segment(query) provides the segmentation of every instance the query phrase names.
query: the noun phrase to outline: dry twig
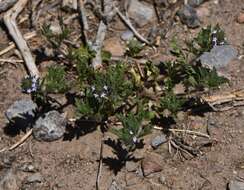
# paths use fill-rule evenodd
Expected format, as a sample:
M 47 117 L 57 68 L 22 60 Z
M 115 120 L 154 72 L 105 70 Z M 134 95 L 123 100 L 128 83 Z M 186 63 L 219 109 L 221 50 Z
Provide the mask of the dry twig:
M 96 190 L 99 190 L 100 179 L 102 170 L 103 157 L 103 153 L 104 139 L 104 132 L 103 135 L 101 142 L 100 151 L 99 163 L 97 175 L 96 180 Z
M 21 139 L 10 147 L 8 148 L 6 147 L 0 150 L 0 153 L 6 151 L 12 151 L 13 150 L 22 144 L 31 136 L 33 129 L 30 129 Z
M 233 108 L 239 106 L 243 106 L 244 104 L 244 89 L 240 90 L 228 93 L 228 94 L 215 95 L 207 96 L 203 96 L 201 97 L 201 101 L 208 104 L 214 111 L 225 111 Z
M 39 76 L 39 72 L 35 64 L 34 58 L 33 58 L 30 50 L 27 44 L 17 26 L 16 22 L 16 18 L 26 5 L 28 2 L 28 0 L 19 0 L 13 7 L 5 13 L 4 18 L 4 22 L 10 34 L 14 40 L 22 55 L 28 69 L 28 70 L 32 76 Z
M 0 51 L 0 56 L 5 54 L 16 47 L 14 43 L 12 42 L 11 42 L 8 47 L 7 47 L 4 49 Z M 35 32 L 31 32 L 24 35 L 24 39 L 27 40 L 28 40 L 36 36 L 36 32 L 34 31 Z
M 129 19 L 130 18 L 128 18 L 121 13 L 117 7 L 114 7 L 114 8 L 116 12 L 123 21 L 130 29 L 138 39 L 139 40 L 147 44 L 147 45 L 151 45 L 151 43 L 142 36 L 133 26 Z
M 114 10 L 113 9 L 113 4 L 112 0 L 101 0 L 102 4 L 102 10 L 104 10 L 104 13 L 105 19 L 103 19 L 100 21 L 98 30 L 95 42 L 92 47 L 95 52 L 96 52 L 96 56 L 95 57 L 92 61 L 92 65 L 94 69 L 101 67 L 102 64 L 101 51 L 103 43 L 107 30 L 107 24 L 111 21 L 115 14 Z
M 188 130 L 182 129 L 169 129 L 169 131 L 174 132 L 181 132 L 189 134 L 203 137 L 211 139 L 209 138 L 212 138 L 208 135 L 200 132 Z
M 11 146 L 8 150 L 10 150 L 10 151 L 15 149 L 17 147 L 22 144 L 30 137 L 32 133 L 32 129 L 30 129 L 18 142 Z
M 86 14 L 86 11 L 84 7 L 84 0 L 79 0 L 78 8 L 79 10 L 78 9 L 81 18 L 82 32 L 85 44 L 88 45 L 89 45 L 88 37 L 87 34 L 89 30 L 89 27 Z

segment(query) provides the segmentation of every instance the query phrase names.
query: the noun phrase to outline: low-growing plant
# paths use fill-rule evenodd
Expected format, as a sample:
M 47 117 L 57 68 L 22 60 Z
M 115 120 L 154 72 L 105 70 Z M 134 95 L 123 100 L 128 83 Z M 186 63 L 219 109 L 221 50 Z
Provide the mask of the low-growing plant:
M 172 91 L 168 91 L 170 92 L 166 92 L 166 94 L 161 98 L 160 105 L 160 109 L 158 109 L 162 111 L 162 114 L 165 110 L 168 111 L 167 115 L 163 115 L 166 116 L 170 116 L 174 118 L 175 118 L 178 112 L 178 111 L 182 110 L 184 103 L 185 105 L 186 100 L 184 98 L 180 98 L 175 95 Z
M 213 27 L 210 25 L 209 25 L 205 28 L 203 28 L 193 40 L 187 43 L 190 53 L 191 51 L 194 55 L 198 56 L 202 54 L 204 52 L 209 52 L 214 46 L 219 45 L 223 45 L 227 43 L 224 31 L 222 30 L 218 24 L 217 25 Z
M 48 70 L 47 75 L 44 77 L 43 86 L 46 93 L 63 93 L 67 91 L 69 89 L 68 86 L 65 76 L 66 75 L 64 67 L 56 66 L 52 66 L 54 67 L 49 67 Z
M 44 24 L 41 31 L 43 36 L 45 36 L 48 42 L 55 48 L 59 48 L 61 44 L 63 41 L 63 40 L 67 39 L 70 33 L 70 31 L 65 27 L 61 27 L 62 30 L 61 33 L 57 34 L 54 34 L 51 29 L 51 24 Z
M 88 47 L 81 46 L 80 48 L 74 49 L 70 49 L 68 57 L 72 63 L 76 66 L 77 70 L 77 73 L 79 78 L 79 82 L 82 87 L 83 82 L 88 80 L 90 76 L 94 75 L 93 70 L 90 66 L 91 59 L 95 57 L 95 52 Z
M 214 68 L 211 70 L 207 68 L 200 67 L 196 67 L 194 71 L 195 72 L 191 74 L 187 80 L 185 80 L 185 83 L 188 87 L 189 85 L 199 89 L 205 88 L 215 88 L 219 86 L 224 83 L 228 82 L 228 79 L 222 76 L 219 76 L 215 68 Z
M 162 68 L 166 76 L 164 80 L 165 89 L 169 91 L 177 84 L 181 81 L 185 84 L 186 88 L 192 87 L 199 90 L 205 87 L 210 87 L 208 88 L 216 87 L 228 81 L 228 80 L 221 76 L 219 76 L 215 69 L 211 70 L 203 67 L 199 64 L 195 65 L 190 64 L 185 52 L 183 50 L 178 44 L 176 39 L 174 38 L 171 43 L 171 52 L 176 58 L 174 61 L 170 61 L 162 63 Z M 212 41 L 212 33 L 216 34 L 217 41 L 225 40 L 224 34 L 222 30 L 221 30 L 218 25 L 214 27 L 208 26 L 206 29 L 202 29 L 198 35 L 191 44 L 197 43 L 199 48 L 191 51 L 197 56 L 202 53 L 206 51 L 210 51 L 213 46 Z M 225 44 L 226 42 L 221 41 Z
M 118 140 L 125 146 L 129 156 L 130 152 L 131 154 L 137 148 L 137 144 L 140 143 L 141 138 L 146 135 L 150 133 L 151 129 L 151 127 L 147 122 L 145 125 L 144 121 L 150 121 L 152 116 L 151 116 L 150 112 L 146 111 L 145 111 L 140 108 L 139 112 L 137 114 L 131 113 L 126 114 L 125 116 L 121 114 L 117 115 L 118 119 L 122 122 L 122 128 L 118 129 L 113 128 L 111 131 L 113 133 L 117 136 L 118 136 Z
M 133 38 L 129 40 L 127 44 L 126 53 L 126 55 L 133 57 L 139 56 L 138 55 L 142 50 L 144 46 L 144 45 L 135 38 Z
M 84 98 L 76 101 L 77 109 L 81 116 L 90 117 L 94 118 L 99 122 L 106 120 L 110 115 L 114 114 L 117 109 L 122 106 L 127 97 L 132 94 L 133 90 L 133 86 L 131 81 L 126 79 L 126 74 L 127 66 L 120 64 L 110 65 L 106 71 L 96 71 L 92 79 L 88 81 L 89 85 L 85 89 L 85 94 Z
M 66 80 L 66 75 L 65 71 L 63 67 L 53 66 L 52 66 L 48 68 L 48 71 L 46 75 L 43 79 L 41 79 L 35 76 L 28 76 L 23 79 L 21 83 L 21 87 L 23 92 L 26 93 L 31 94 L 33 99 L 38 105 L 42 105 L 43 106 L 48 104 L 51 99 L 49 96 L 50 93 L 64 93 L 68 91 L 69 90 L 67 81 Z

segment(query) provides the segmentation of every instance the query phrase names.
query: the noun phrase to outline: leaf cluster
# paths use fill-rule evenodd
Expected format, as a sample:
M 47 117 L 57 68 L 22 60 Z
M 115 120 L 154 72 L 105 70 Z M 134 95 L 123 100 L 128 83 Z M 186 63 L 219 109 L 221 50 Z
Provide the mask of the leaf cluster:
M 141 109 L 140 109 L 138 113 L 136 114 L 133 113 L 129 113 L 125 116 L 121 114 L 117 115 L 118 119 L 122 122 L 122 125 L 123 127 L 119 129 L 114 129 L 116 128 L 111 129 L 111 132 L 115 134 L 119 139 L 126 147 L 128 152 L 135 150 L 137 143 L 139 143 L 140 138 L 141 138 L 149 133 L 150 133 L 151 127 L 149 124 L 143 125 L 143 123 L 144 121 L 152 119 L 150 113 Z
M 94 74 L 88 82 L 89 85 L 85 88 L 85 97 L 76 101 L 77 110 L 82 116 L 93 117 L 98 121 L 106 120 L 108 116 L 113 115 L 118 108 L 122 106 L 125 100 L 132 94 L 133 90 L 133 85 L 131 81 L 126 79 L 126 75 L 127 67 L 122 64 L 116 64 L 115 66 L 111 65 L 104 71 L 94 71 Z
M 42 86 L 43 86 L 44 91 L 47 93 L 65 93 L 69 89 L 68 84 L 66 78 L 66 74 L 65 69 L 64 67 L 56 66 L 51 66 L 53 67 L 49 67 L 48 70 L 47 75 L 44 77 Z
M 143 44 L 136 39 L 134 38 L 133 38 L 129 40 L 127 44 L 126 55 L 130 56 L 131 57 L 137 57 L 138 55 L 142 50 L 144 46 Z
M 217 25 L 213 27 L 214 26 L 208 25 L 206 28 L 202 28 L 201 30 L 195 38 L 191 41 L 187 43 L 188 47 L 190 52 L 197 56 L 198 56 L 205 52 L 209 52 L 213 47 L 214 45 L 223 45 L 227 43 L 226 40 L 224 31 L 222 30 L 218 24 Z M 216 43 L 212 40 L 216 39 Z
M 51 30 L 51 24 L 44 24 L 41 29 L 41 32 L 42 34 L 52 46 L 52 47 L 56 49 L 57 48 L 59 48 L 62 42 L 66 39 L 67 39 L 70 33 L 70 30 L 62 24 L 61 27 L 61 32 L 56 34 Z

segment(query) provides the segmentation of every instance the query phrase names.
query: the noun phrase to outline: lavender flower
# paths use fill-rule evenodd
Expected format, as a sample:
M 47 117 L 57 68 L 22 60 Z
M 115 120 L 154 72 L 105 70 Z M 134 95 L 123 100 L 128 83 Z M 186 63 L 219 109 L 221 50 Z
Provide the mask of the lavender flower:
M 22 90 L 24 93 L 28 93 L 29 94 L 34 92 L 38 92 L 37 91 L 40 85 L 39 84 L 39 78 L 36 76 L 26 76 L 22 81 Z
M 133 139 L 132 139 L 134 144 L 136 144 L 138 142 L 138 138 L 135 136 L 134 135 Z

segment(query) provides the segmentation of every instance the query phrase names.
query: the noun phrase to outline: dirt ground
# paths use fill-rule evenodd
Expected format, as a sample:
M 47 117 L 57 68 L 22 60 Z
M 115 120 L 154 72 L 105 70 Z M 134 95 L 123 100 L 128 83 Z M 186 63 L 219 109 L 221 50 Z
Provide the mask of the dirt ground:
M 216 138 L 216 142 L 211 146 L 203 148 L 200 155 L 191 159 L 182 161 L 177 155 L 171 155 L 168 150 L 168 144 L 166 143 L 160 146 L 157 150 L 153 150 L 150 145 L 151 139 L 162 132 L 158 130 L 154 130 L 152 134 L 148 135 L 145 140 L 145 145 L 144 149 L 139 151 L 137 155 L 145 157 L 151 156 L 157 159 L 158 163 L 161 163 L 162 171 L 153 174 L 143 178 L 138 172 L 128 172 L 125 166 L 116 174 L 105 164 L 103 164 L 100 185 L 101 190 L 108 189 L 113 181 L 114 181 L 125 190 L 223 190 L 227 189 L 227 184 L 234 179 L 244 179 L 244 107 L 237 107 L 223 112 L 208 112 L 201 116 L 189 116 L 190 119 L 185 122 L 193 129 L 197 129 L 206 133 L 207 127 L 212 126 L 211 137 Z M 53 142 L 41 142 L 37 141 L 31 137 L 21 146 L 10 152 L 4 152 L 0 153 L 0 175 L 11 169 L 16 179 L 16 183 L 19 189 L 32 190 L 94 190 L 99 160 L 99 153 L 102 136 L 99 131 L 95 131 L 70 140 L 64 139 Z M 22 63 L 13 64 L 5 63 L 0 66 L 0 142 L 0 149 L 10 146 L 19 140 L 25 134 L 25 130 L 14 134 L 9 133 L 6 129 L 7 122 L 4 113 L 9 106 L 15 101 L 23 97 L 31 98 L 21 93 L 20 84 L 22 78 L 26 75 L 26 71 Z M 236 23 L 236 17 L 238 13 L 244 10 L 244 5 L 243 0 L 222 0 L 216 5 L 213 0 L 211 0 L 200 6 L 210 11 L 210 15 L 202 17 L 202 26 L 219 23 L 221 27 L 225 30 L 229 43 L 237 49 L 240 55 L 244 55 L 244 25 Z M 215 92 L 219 94 L 244 88 L 244 58 L 235 61 L 235 67 L 232 68 L 232 79 L 230 85 L 224 85 Z M 190 38 L 200 29 L 188 29 L 179 22 L 176 23 L 169 32 L 168 39 L 175 35 L 180 38 Z M 37 172 L 43 177 L 41 183 L 25 183 L 27 177 Z M 0 29 L 0 44 L 1 50 L 8 45 L 9 41 L 3 29 Z M 105 145 L 103 156 L 106 158 L 113 155 L 111 148 Z M 34 166 L 34 171 L 26 172 L 21 169 L 25 164 Z M 31 47 L 35 47 L 39 37 L 38 36 L 28 41 Z M 167 38 L 159 53 L 166 54 L 166 50 Z M 110 30 L 109 34 L 119 38 L 120 34 L 118 31 L 114 34 Z M 105 135 L 105 139 L 114 137 L 109 133 Z M 134 164 L 140 167 L 140 161 Z M 6 170 L 6 164 L 10 165 Z

